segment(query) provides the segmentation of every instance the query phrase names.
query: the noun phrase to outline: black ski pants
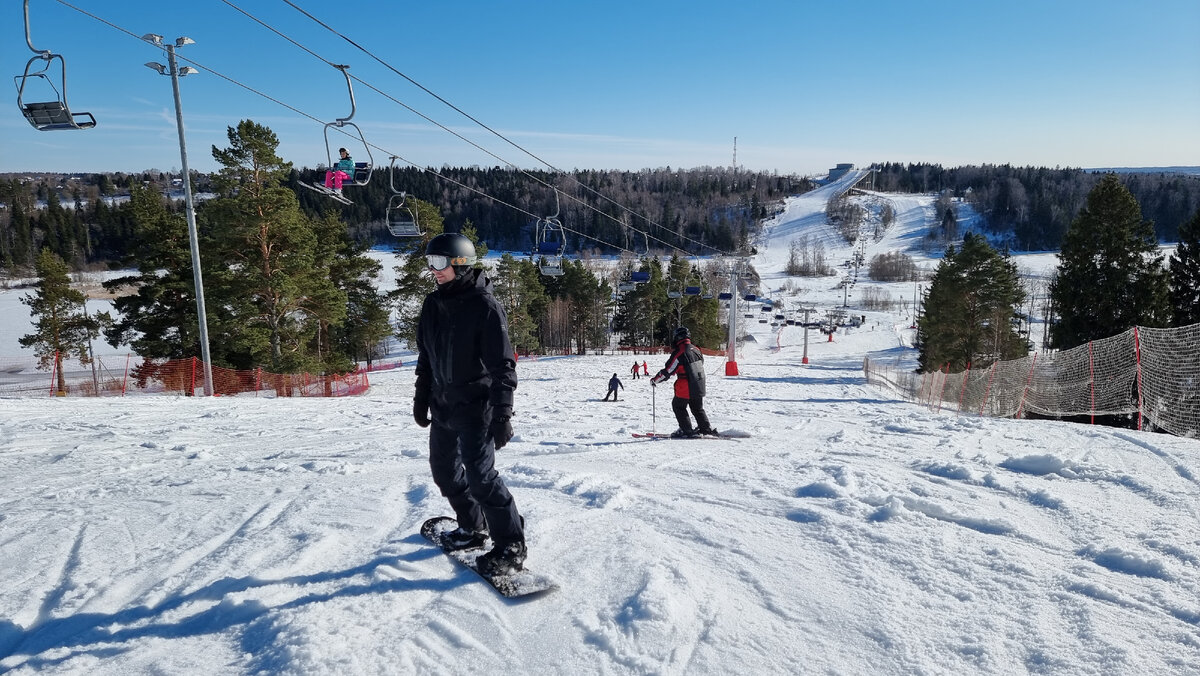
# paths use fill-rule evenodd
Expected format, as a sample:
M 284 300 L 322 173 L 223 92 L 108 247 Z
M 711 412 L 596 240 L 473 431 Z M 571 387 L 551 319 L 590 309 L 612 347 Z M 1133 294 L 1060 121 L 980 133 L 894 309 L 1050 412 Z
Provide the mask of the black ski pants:
M 707 430 L 711 428 L 707 415 L 703 408 L 703 397 L 693 397 L 689 399 L 677 397 L 672 398 L 672 408 L 680 428 L 685 434 L 694 431 L 688 415 L 689 406 L 696 420 L 696 430 Z
M 514 499 L 494 467 L 495 454 L 494 441 L 489 435 L 490 409 L 468 404 L 444 412 L 440 410 L 434 413 L 429 439 L 431 472 L 433 480 L 454 511 L 460 527 L 477 529 L 487 527 L 494 542 L 500 545 L 524 540 L 522 524 Z

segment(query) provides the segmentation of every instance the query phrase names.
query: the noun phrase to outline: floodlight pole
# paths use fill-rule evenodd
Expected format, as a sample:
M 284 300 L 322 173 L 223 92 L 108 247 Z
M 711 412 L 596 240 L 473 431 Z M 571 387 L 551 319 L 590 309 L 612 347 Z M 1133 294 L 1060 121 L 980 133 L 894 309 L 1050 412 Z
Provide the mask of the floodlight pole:
M 739 375 L 736 352 L 738 301 L 739 295 L 738 282 L 740 278 L 744 261 L 740 260 L 731 263 L 729 267 L 731 300 L 728 321 L 729 332 L 727 342 L 725 376 L 735 376 Z
M 164 73 L 161 64 L 145 64 L 161 73 L 170 75 L 172 83 L 185 195 L 186 215 L 194 280 L 204 377 L 204 396 L 213 396 L 213 382 L 200 258 L 195 212 L 187 157 L 179 82 L 179 77 L 198 71 L 190 67 L 181 72 L 177 66 L 175 48 L 195 42 L 189 38 L 183 37 L 177 38 L 174 44 L 163 44 L 161 36 L 148 35 L 143 38 L 165 49 L 168 56 L 169 71 Z

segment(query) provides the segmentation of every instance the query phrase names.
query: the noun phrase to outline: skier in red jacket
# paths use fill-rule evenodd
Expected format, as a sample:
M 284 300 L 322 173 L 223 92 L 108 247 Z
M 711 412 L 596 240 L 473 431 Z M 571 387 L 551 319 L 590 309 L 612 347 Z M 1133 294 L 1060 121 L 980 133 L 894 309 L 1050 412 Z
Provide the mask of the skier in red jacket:
M 718 432 L 712 428 L 703 407 L 703 398 L 705 394 L 705 374 L 702 354 L 690 343 L 690 331 L 685 327 L 678 327 L 673 336 L 673 350 L 663 369 L 651 379 L 651 384 L 655 385 L 670 378 L 672 374 L 677 376 L 674 386 L 674 396 L 672 400 L 672 407 L 680 428 L 671 435 L 675 437 L 693 437 L 700 434 L 717 436 Z M 696 419 L 696 425 L 693 429 L 688 413 L 689 406 Z

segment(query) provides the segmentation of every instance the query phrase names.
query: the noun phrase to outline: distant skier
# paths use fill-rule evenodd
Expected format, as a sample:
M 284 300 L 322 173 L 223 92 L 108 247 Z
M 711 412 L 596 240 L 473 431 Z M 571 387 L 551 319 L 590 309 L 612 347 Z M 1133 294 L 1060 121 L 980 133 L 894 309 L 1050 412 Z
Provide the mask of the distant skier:
M 613 397 L 612 401 L 618 401 L 617 396 L 617 388 L 623 389 L 623 385 L 615 372 L 609 382 L 608 391 L 603 401 L 609 401 L 609 394 Z
M 643 375 L 648 376 L 650 375 L 648 370 L 648 366 L 646 361 L 642 362 Z
M 665 366 L 651 381 L 652 385 L 668 380 L 673 373 L 677 376 L 674 386 L 674 396 L 672 400 L 672 407 L 680 428 L 671 435 L 674 437 L 692 437 L 698 434 L 717 436 L 718 432 L 711 427 L 707 416 L 703 408 L 703 398 L 705 394 L 705 374 L 702 354 L 690 343 L 690 331 L 685 327 L 678 327 L 674 333 L 673 340 L 673 350 Z M 696 419 L 696 428 L 692 426 L 688 413 L 689 406 Z
M 640 368 L 639 364 L 635 361 L 631 370 L 633 380 L 639 379 Z

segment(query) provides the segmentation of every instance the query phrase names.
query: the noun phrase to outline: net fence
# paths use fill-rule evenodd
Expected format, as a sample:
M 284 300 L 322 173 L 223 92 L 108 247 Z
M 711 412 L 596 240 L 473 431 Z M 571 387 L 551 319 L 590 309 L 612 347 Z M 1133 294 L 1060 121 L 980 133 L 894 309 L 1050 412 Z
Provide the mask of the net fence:
M 158 360 L 144 359 L 135 355 L 97 356 L 88 364 L 63 359 L 61 370 L 53 363 L 48 370 L 39 368 L 37 357 L 0 357 L 0 396 L 120 396 L 136 394 L 204 395 L 204 363 L 198 359 Z M 348 374 L 275 374 L 260 369 L 236 370 L 212 366 L 213 393 L 218 396 L 317 397 L 349 396 L 365 393 L 369 386 L 367 373 L 362 371 Z
M 1134 327 L 1120 334 L 1063 351 L 1031 355 L 1020 359 L 994 362 L 987 367 L 952 373 L 947 370 L 923 374 L 901 370 L 880 361 L 864 360 L 864 371 L 868 382 L 894 390 L 906 398 L 934 408 L 999 417 L 1024 417 L 1030 415 L 1065 418 L 1122 415 L 1137 415 L 1139 430 L 1146 422 L 1153 428 L 1183 437 L 1200 437 L 1200 323 L 1186 327 L 1170 328 Z

